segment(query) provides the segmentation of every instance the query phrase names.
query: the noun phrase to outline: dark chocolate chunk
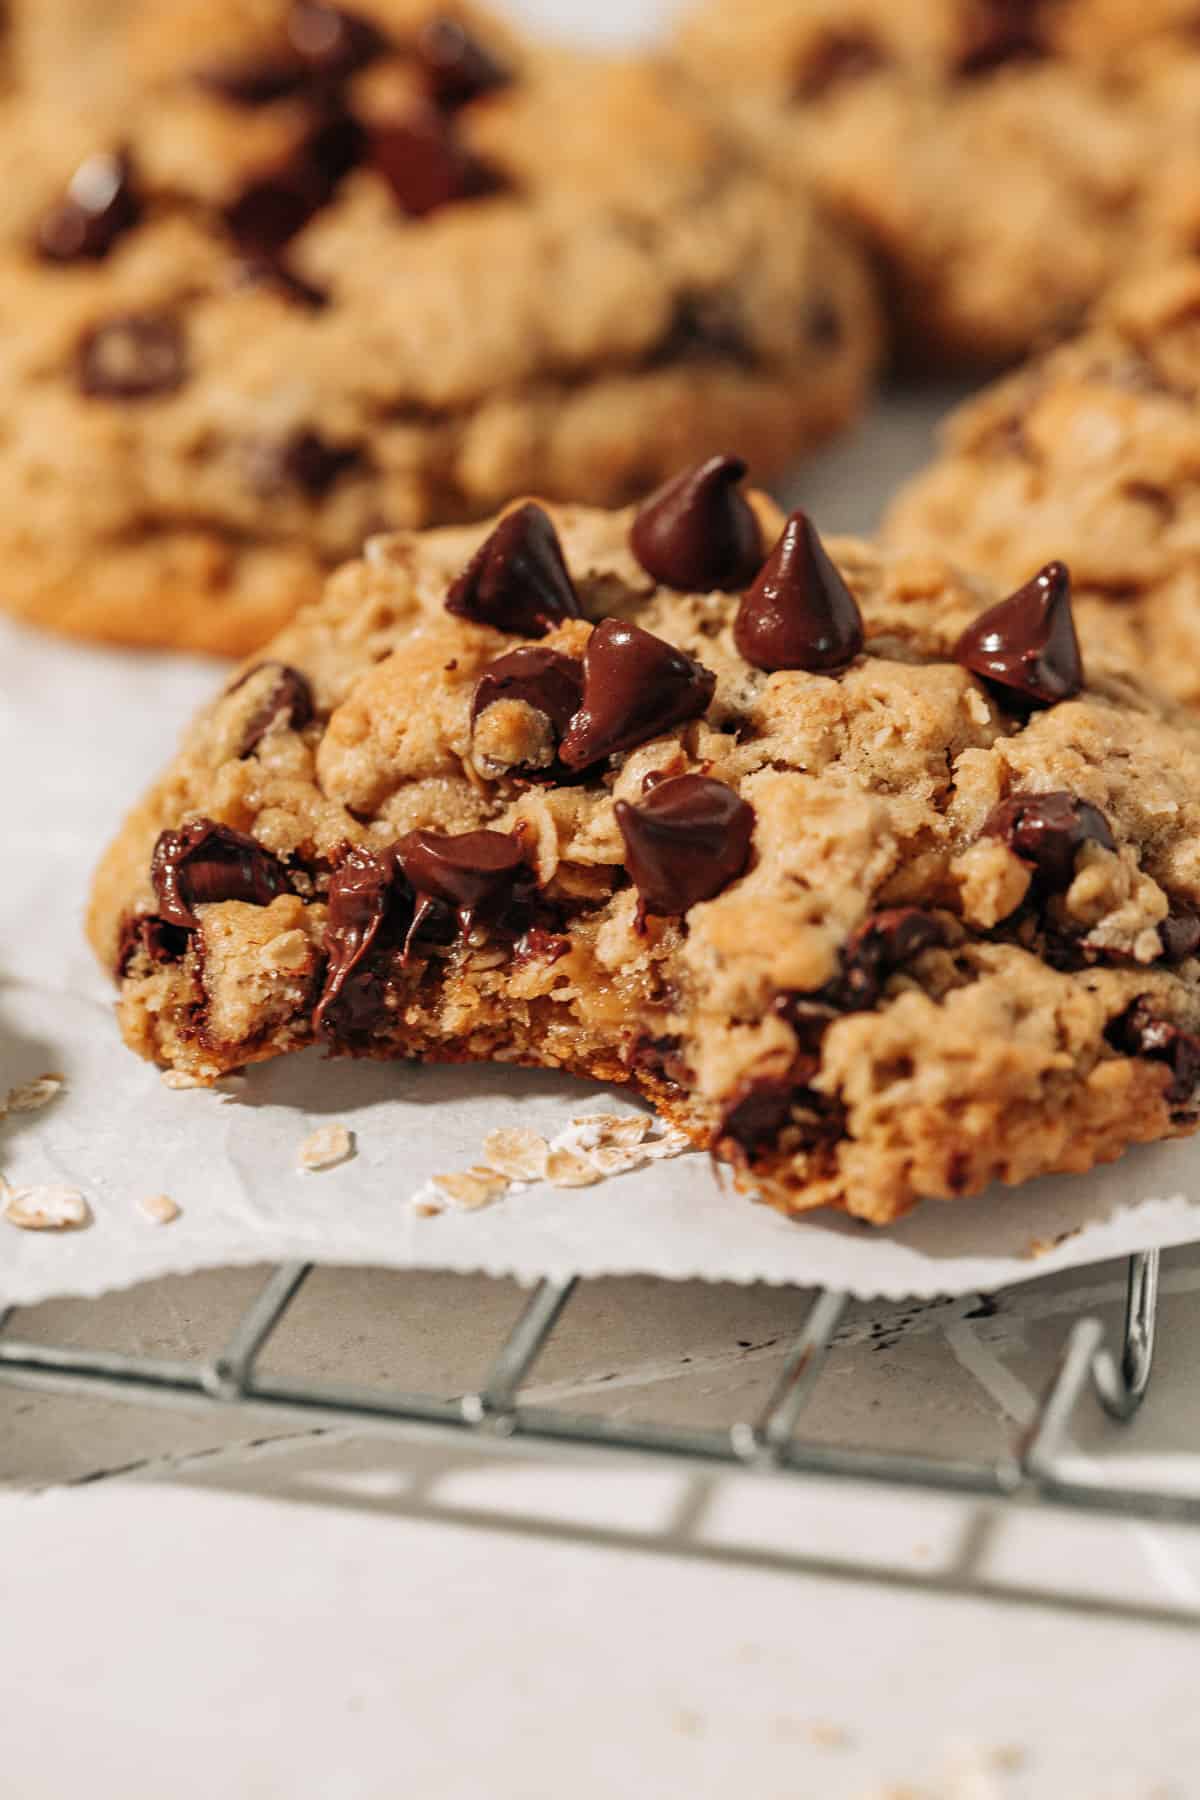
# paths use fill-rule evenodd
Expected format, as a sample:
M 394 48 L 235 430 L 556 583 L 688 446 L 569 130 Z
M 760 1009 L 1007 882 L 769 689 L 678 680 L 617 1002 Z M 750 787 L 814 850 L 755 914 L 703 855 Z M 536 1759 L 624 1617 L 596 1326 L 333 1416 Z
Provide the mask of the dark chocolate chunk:
M 793 91 L 795 100 L 804 104 L 824 98 L 833 90 L 850 84 L 887 66 L 890 59 L 879 42 L 865 33 L 833 29 L 822 37 L 811 54 L 807 56 L 798 72 Z
M 705 712 L 715 689 L 716 675 L 688 655 L 632 623 L 607 618 L 593 631 L 584 656 L 584 698 L 561 743 L 560 758 L 571 769 L 581 769 L 618 752 L 629 750 Z
M 190 936 L 186 930 L 168 923 L 155 915 L 124 915 L 120 923 L 115 973 L 118 979 L 123 978 L 133 957 L 142 951 L 155 966 L 166 965 L 180 960 L 186 951 Z
M 1180 962 L 1194 955 L 1200 947 L 1200 917 L 1193 913 L 1173 912 L 1157 926 L 1164 960 L 1171 962 Z
M 734 623 L 734 640 L 741 655 L 754 666 L 767 671 L 791 669 L 830 673 L 843 669 L 859 654 L 863 645 L 863 623 L 855 597 L 828 556 L 808 517 L 800 510 L 790 516 L 781 536 L 753 586 L 742 598 Z
M 1164 1062 L 1171 1071 L 1171 1081 L 1165 1097 L 1176 1106 L 1194 1101 L 1200 1080 L 1200 1037 L 1156 1014 L 1148 997 L 1140 996 L 1106 1029 L 1107 1042 L 1121 1054 Z
M 661 781 L 636 806 L 620 799 L 615 806 L 616 819 L 625 844 L 627 869 L 639 892 L 639 914 L 678 914 L 718 894 L 743 872 L 749 857 L 754 818 L 753 810 L 726 784 L 704 776 L 689 774 Z
M 452 111 L 488 93 L 508 85 L 512 79 L 512 72 L 474 37 L 459 20 L 439 14 L 424 24 L 416 38 L 416 49 L 432 99 L 442 110 Z
M 253 263 L 277 266 L 281 251 L 333 197 L 340 182 L 362 159 L 367 139 L 363 129 L 349 114 L 335 113 L 316 127 L 285 162 L 250 181 L 224 212 L 225 224 L 245 258 Z
M 78 385 L 85 395 L 99 398 L 135 400 L 161 396 L 176 391 L 183 383 L 187 370 L 187 350 L 184 329 L 178 320 L 167 313 L 141 313 L 114 318 L 89 330 L 80 343 L 77 364 Z
M 142 217 L 142 206 L 137 193 L 131 158 L 126 150 L 89 157 L 74 173 L 63 200 L 42 217 L 37 230 L 37 250 L 43 259 L 62 263 L 103 259 L 123 235 L 135 227 Z
M 1095 806 L 1064 790 L 1041 794 L 1018 794 L 994 807 L 982 827 L 981 836 L 999 837 L 1017 856 L 1032 867 L 1036 882 L 1043 892 L 1062 892 L 1074 879 L 1076 854 L 1085 842 L 1093 841 L 1110 850 L 1115 849 L 1115 841 L 1107 819 Z
M 863 1010 L 876 1006 L 888 978 L 904 967 L 923 951 L 943 941 L 943 930 L 936 917 L 915 907 L 907 906 L 882 910 L 870 916 L 851 934 L 842 953 L 842 972 L 837 984 L 837 1004 L 844 1010 Z
M 658 582 L 683 592 L 737 589 L 753 578 L 762 563 L 762 545 L 758 522 L 739 486 L 747 471 L 742 459 L 718 455 L 670 480 L 649 497 L 638 510 L 630 534 L 631 547 L 641 566 Z
M 306 677 L 293 667 L 280 663 L 259 663 L 249 670 L 228 690 L 231 694 L 265 670 L 272 670 L 272 682 L 261 703 L 247 722 L 238 752 L 240 760 L 247 758 L 270 729 L 282 718 L 289 729 L 300 730 L 311 721 L 314 711 L 312 690 Z
M 472 727 L 486 709 L 500 700 L 519 701 L 546 717 L 556 746 L 581 703 L 583 688 L 582 664 L 576 659 L 539 646 L 523 646 L 489 663 L 479 678 L 473 698 L 471 716 Z M 527 771 L 532 775 L 547 775 L 547 768 Z
M 429 914 L 438 907 L 451 909 L 457 916 L 461 934 L 468 935 L 478 916 L 495 917 L 513 897 L 519 882 L 527 886 L 531 875 L 519 837 L 483 829 L 456 835 L 418 829 L 405 835 L 395 846 L 397 858 L 415 895 L 415 909 L 405 948 L 405 958 Z
M 283 49 L 239 58 L 230 58 L 201 66 L 195 70 L 193 79 L 200 86 L 234 105 L 251 108 L 267 105 L 302 91 L 310 84 L 311 74 L 308 64 L 293 51 Z
M 264 906 L 291 890 L 284 866 L 251 837 L 202 817 L 178 829 L 161 832 L 152 855 L 151 874 L 160 916 L 169 924 L 192 930 L 199 923 L 194 910 L 199 906 L 233 900 Z
M 985 680 L 999 704 L 1022 711 L 1046 707 L 1079 694 L 1084 684 L 1084 671 L 1072 613 L 1069 571 L 1061 562 L 1050 563 L 1010 597 L 985 611 L 960 636 L 954 653 L 958 663 Z
M 400 207 L 412 217 L 424 217 L 447 205 L 480 198 L 497 191 L 501 184 L 497 173 L 479 159 L 459 137 L 452 121 L 430 105 L 412 108 L 403 118 L 373 127 L 369 135 L 368 160 L 389 185 Z
M 248 477 L 255 491 L 265 496 L 280 494 L 290 489 L 298 489 L 313 501 L 322 499 L 343 475 L 363 464 L 364 457 L 360 444 L 333 444 L 312 428 L 296 430 L 281 440 L 256 442 L 250 448 L 248 459 Z
M 581 616 L 581 607 L 569 575 L 555 527 L 543 508 L 528 502 L 507 514 L 487 538 L 449 589 L 445 604 L 450 613 L 505 631 L 541 638 L 558 621 Z
M 789 1135 L 789 1148 L 807 1151 L 835 1140 L 845 1132 L 844 1110 L 839 1102 L 804 1086 L 791 1077 L 763 1077 L 745 1079 L 734 1091 L 723 1110 L 713 1134 L 713 1152 L 733 1155 L 739 1160 L 752 1162 L 773 1150 L 786 1130 Z
M 668 325 L 660 340 L 648 354 L 649 367 L 665 367 L 679 362 L 714 363 L 731 363 L 741 370 L 754 370 L 760 361 L 734 296 L 730 293 L 689 291 L 678 296 Z
M 293 51 L 307 71 L 311 82 L 334 84 L 343 82 L 383 54 L 388 47 L 387 38 L 370 20 L 352 11 L 316 0 L 293 0 L 287 19 L 287 35 Z
M 324 987 L 313 1018 L 317 1030 L 341 1037 L 367 1033 L 387 1022 L 386 988 L 379 976 L 363 966 L 371 951 L 377 946 L 397 896 L 397 867 L 393 848 L 349 850 L 331 876 L 327 897 L 328 917 L 324 940 L 327 965 Z

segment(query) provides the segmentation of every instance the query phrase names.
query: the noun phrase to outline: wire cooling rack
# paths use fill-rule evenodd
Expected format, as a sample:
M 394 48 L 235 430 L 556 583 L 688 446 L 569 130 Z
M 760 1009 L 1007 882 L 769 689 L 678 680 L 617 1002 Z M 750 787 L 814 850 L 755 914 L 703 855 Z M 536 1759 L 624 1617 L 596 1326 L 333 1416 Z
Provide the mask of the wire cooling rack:
M 489 1444 L 532 1446 L 546 1453 L 591 1453 L 765 1473 L 800 1479 L 830 1478 L 1139 1518 L 1200 1523 L 1200 1492 L 1131 1486 L 1102 1475 L 1081 1474 L 1066 1454 L 1070 1422 L 1088 1384 L 1106 1413 L 1118 1423 L 1130 1420 L 1147 1392 L 1154 1357 L 1160 1253 L 1154 1250 L 1130 1257 L 1123 1336 L 1117 1352 L 1106 1344 L 1103 1322 L 1088 1316 L 1075 1322 L 1033 1423 L 1008 1453 L 989 1462 L 814 1443 L 797 1434 L 802 1415 L 819 1382 L 848 1295 L 828 1289 L 817 1290 L 772 1395 L 758 1417 L 709 1431 L 662 1424 L 631 1425 L 592 1414 L 521 1404 L 521 1387 L 580 1284 L 574 1281 L 539 1283 L 477 1392 L 449 1399 L 384 1387 L 292 1382 L 258 1376 L 258 1361 L 314 1266 L 295 1262 L 277 1266 L 222 1350 L 209 1362 L 191 1363 L 21 1342 L 5 1335 L 12 1313 L 0 1313 L 0 1380 L 24 1386 L 178 1406 L 247 1407 L 292 1419 L 305 1418 L 403 1437 L 430 1435 Z

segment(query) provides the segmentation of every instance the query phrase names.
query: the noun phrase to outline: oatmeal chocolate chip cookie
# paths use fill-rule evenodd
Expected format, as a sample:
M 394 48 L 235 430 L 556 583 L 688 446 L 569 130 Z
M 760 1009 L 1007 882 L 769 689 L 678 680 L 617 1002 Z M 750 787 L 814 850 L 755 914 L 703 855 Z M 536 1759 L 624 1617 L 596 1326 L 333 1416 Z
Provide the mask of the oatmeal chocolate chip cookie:
M 133 99 L 103 132 L 77 121 L 57 170 L 45 131 L 20 211 L 0 202 L 3 432 L 0 480 L 1 605 L 69 633 L 244 653 L 263 640 L 373 531 L 478 517 L 522 490 L 612 501 L 644 492 L 697 447 L 729 446 L 773 468 L 856 412 L 875 361 L 878 330 L 863 254 L 672 70 L 649 60 L 613 60 L 531 48 L 467 13 L 439 14 L 417 0 L 366 0 L 353 11 L 311 0 L 189 6 L 175 0 L 128 32 Z
M 941 454 L 894 502 L 884 531 L 891 544 L 934 550 L 1001 582 L 1014 582 L 1037 562 L 1059 556 L 1071 568 L 1076 616 L 1088 643 L 1104 642 L 1113 654 L 1189 705 L 1200 705 L 1200 425 L 1195 404 L 1200 385 L 1200 261 L 1188 261 L 1141 276 L 1110 295 L 1081 333 L 967 402 L 948 423 Z
M 821 539 L 802 515 L 783 522 L 729 460 L 692 469 L 637 509 L 611 512 L 527 502 L 491 524 L 380 538 L 211 703 L 103 861 L 91 905 L 91 938 L 120 985 L 119 1020 L 135 1051 L 201 1080 L 315 1042 L 343 1055 L 515 1061 L 631 1083 L 784 1211 L 831 1205 L 881 1223 L 928 1195 L 947 1197 L 1112 1158 L 1130 1143 L 1193 1130 L 1200 1105 L 1200 732 L 1075 632 L 1067 573 L 1052 564 L 1007 595 L 972 587 L 939 563 Z
M 921 361 L 983 364 L 1016 358 L 1046 333 L 1070 324 L 1118 272 L 1140 229 L 1140 211 L 1172 134 L 1133 78 L 1119 49 L 1136 35 L 1129 8 L 1115 8 L 1105 30 L 1092 29 L 1088 0 L 1071 5 L 1039 0 L 749 0 L 738 6 L 705 0 L 680 26 L 679 53 L 694 75 L 737 95 L 765 135 L 792 152 L 801 182 L 814 182 L 840 215 L 853 222 L 878 254 L 892 290 L 899 331 L 909 354 Z

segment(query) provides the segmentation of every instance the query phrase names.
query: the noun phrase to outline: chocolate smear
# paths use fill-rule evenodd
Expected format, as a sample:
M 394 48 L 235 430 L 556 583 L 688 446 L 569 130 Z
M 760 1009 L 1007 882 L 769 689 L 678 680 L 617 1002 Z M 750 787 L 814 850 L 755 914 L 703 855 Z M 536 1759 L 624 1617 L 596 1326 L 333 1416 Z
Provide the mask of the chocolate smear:
M 686 593 L 737 589 L 752 579 L 762 563 L 762 542 L 757 520 L 739 485 L 746 474 L 746 464 L 739 458 L 716 455 L 667 482 L 648 498 L 638 510 L 630 532 L 630 544 L 639 563 L 656 582 Z
M 44 260 L 62 263 L 103 260 L 119 239 L 139 223 L 143 209 L 137 193 L 131 157 L 126 150 L 92 156 L 79 166 L 72 177 L 63 200 L 44 215 L 37 228 L 37 251 Z
M 1010 597 L 985 611 L 962 632 L 955 649 L 955 660 L 987 683 L 999 705 L 1026 711 L 1046 707 L 1079 694 L 1084 684 L 1084 670 L 1072 612 L 1069 570 L 1060 562 L 1051 562 Z
M 1101 810 L 1067 791 L 1055 791 L 1044 794 L 1018 794 L 994 807 L 982 826 L 981 836 L 1000 838 L 1018 858 L 1030 865 L 1040 890 L 1051 893 L 1065 891 L 1074 879 L 1076 854 L 1085 842 L 1095 842 L 1112 851 L 1116 847 L 1111 827 Z
M 716 676 L 689 655 L 631 623 L 607 618 L 593 632 L 584 655 L 584 689 L 582 705 L 572 720 L 560 748 L 560 759 L 571 769 L 581 769 L 618 752 L 626 751 L 704 713 L 715 691 Z
M 616 820 L 625 844 L 627 869 L 639 892 L 639 922 L 648 914 L 683 914 L 697 903 L 711 899 L 741 875 L 748 861 L 754 822 L 753 809 L 727 785 L 709 777 L 689 774 L 660 781 L 637 806 L 619 799 L 615 807 Z
M 581 617 L 581 607 L 567 569 L 555 526 L 542 508 L 529 501 L 506 515 L 488 537 L 450 587 L 445 604 L 449 613 L 508 632 L 539 638 L 562 619 Z
M 315 1029 L 336 1036 L 369 1033 L 389 1021 L 384 981 L 363 966 L 378 942 L 396 896 L 397 868 L 393 848 L 350 848 L 331 876 L 327 897 L 328 915 L 324 943 L 327 965 L 324 987 L 314 1015 Z
M 862 651 L 864 627 L 856 599 L 827 554 L 810 520 L 799 510 L 789 517 L 781 536 L 753 586 L 743 597 L 734 622 L 734 639 L 741 656 L 755 667 L 769 671 L 792 669 L 831 674 L 844 668 Z
M 151 865 L 151 878 L 158 904 L 158 915 L 169 924 L 192 930 L 198 925 L 196 907 L 233 900 L 264 906 L 291 890 L 284 866 L 252 838 L 204 817 L 177 829 L 162 831 L 155 845 Z

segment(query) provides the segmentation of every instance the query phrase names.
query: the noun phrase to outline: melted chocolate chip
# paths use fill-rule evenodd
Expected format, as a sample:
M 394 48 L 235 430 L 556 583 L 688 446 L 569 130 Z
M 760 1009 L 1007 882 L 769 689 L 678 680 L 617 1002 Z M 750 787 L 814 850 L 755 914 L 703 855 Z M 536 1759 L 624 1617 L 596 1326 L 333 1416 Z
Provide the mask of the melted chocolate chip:
M 571 769 L 581 769 L 618 752 L 629 750 L 705 712 L 715 689 L 715 675 L 690 656 L 631 623 L 607 618 L 593 632 L 584 655 L 584 690 L 582 704 L 572 720 L 560 747 L 561 760 Z
M 753 1162 L 773 1149 L 787 1130 L 795 1149 L 810 1149 L 835 1140 L 844 1133 L 845 1117 L 841 1103 L 805 1087 L 790 1077 L 760 1077 L 743 1080 L 726 1104 L 713 1134 L 713 1151 Z
M 293 667 L 280 663 L 259 663 L 245 673 L 228 691 L 232 693 L 265 670 L 272 670 L 273 680 L 263 700 L 247 722 L 238 751 L 239 760 L 247 758 L 263 738 L 281 719 L 287 728 L 298 731 L 310 722 L 314 714 L 312 689 L 306 677 Z
M 1085 842 L 1092 841 L 1111 851 L 1116 843 L 1107 819 L 1095 806 L 1064 790 L 1043 794 L 1018 794 L 994 807 L 985 822 L 980 835 L 1000 838 L 1023 861 L 1032 866 L 1036 882 L 1043 892 L 1062 892 L 1074 879 L 1076 854 Z
M 322 499 L 345 474 L 360 466 L 364 459 L 361 446 L 354 444 L 333 444 L 312 429 L 300 429 L 280 440 L 258 442 L 251 447 L 248 463 L 248 478 L 253 489 L 264 496 L 276 495 L 291 489 L 298 489 L 312 500 Z
M 851 84 L 887 66 L 890 59 L 881 45 L 866 33 L 832 30 L 821 39 L 813 53 L 806 57 L 797 77 L 793 91 L 796 100 L 804 105 L 825 97 L 834 89 Z
M 202 817 L 179 829 L 161 832 L 152 855 L 151 876 L 160 916 L 169 924 L 192 930 L 199 924 L 195 910 L 199 906 L 233 900 L 264 906 L 291 890 L 283 865 L 252 838 Z
M 1122 1055 L 1146 1058 L 1165 1063 L 1171 1071 L 1171 1080 L 1165 1096 L 1174 1105 L 1181 1106 L 1194 1101 L 1200 1081 L 1200 1037 L 1156 1015 L 1148 998 L 1143 996 L 1135 1000 L 1107 1029 L 1105 1035 L 1110 1045 Z
M 327 965 L 324 987 L 313 1020 L 318 1031 L 337 1036 L 361 1035 L 376 1030 L 390 1018 L 384 981 L 363 966 L 372 950 L 378 946 L 396 897 L 397 867 L 393 849 L 351 848 L 331 876 L 327 897 L 328 915 L 324 943 Z
M 1051 563 L 1007 599 L 983 612 L 960 636 L 955 651 L 956 661 L 985 681 L 999 704 L 1019 710 L 1039 709 L 1078 695 L 1084 684 L 1084 671 L 1072 613 L 1069 573 L 1063 563 Z
M 414 217 L 424 217 L 447 205 L 477 199 L 495 192 L 501 184 L 494 170 L 477 158 L 458 136 L 451 120 L 431 106 L 414 107 L 404 118 L 373 128 L 369 137 L 368 160 L 389 185 L 402 210 Z
M 513 897 L 518 883 L 530 876 L 519 837 L 483 829 L 453 836 L 428 830 L 408 832 L 395 846 L 397 857 L 415 896 L 416 905 L 404 952 L 406 959 L 413 942 L 430 913 L 437 907 L 450 908 L 457 916 L 461 933 L 468 936 L 477 917 L 484 915 L 495 917 Z
M 511 71 L 471 34 L 461 22 L 440 14 L 426 22 L 417 36 L 416 49 L 433 100 L 443 110 L 452 111 L 488 93 L 508 85 L 512 79 Z
M 287 34 L 293 51 L 313 81 L 329 83 L 342 83 L 383 54 L 388 46 L 386 37 L 370 20 L 352 11 L 315 0 L 293 0 L 287 20 Z
M 154 965 L 161 966 L 179 961 L 185 954 L 189 940 L 188 932 L 153 915 L 125 915 L 120 924 L 115 972 L 118 979 L 123 978 L 131 961 L 140 952 L 145 954 Z
M 131 400 L 151 398 L 174 392 L 183 384 L 187 367 L 186 339 L 181 323 L 166 313 L 145 313 L 121 316 L 93 328 L 83 338 L 78 351 L 77 376 L 81 392 L 92 397 Z
M 122 236 L 135 227 L 142 217 L 142 206 L 137 193 L 131 158 L 126 151 L 89 157 L 74 173 L 63 200 L 43 217 L 37 229 L 37 250 L 44 260 L 62 263 L 103 259 Z
M 627 869 L 639 892 L 639 920 L 647 913 L 678 914 L 717 895 L 744 871 L 749 855 L 754 822 L 753 809 L 723 782 L 691 773 L 658 783 L 638 806 L 618 800 L 614 812 L 625 844 Z
M 1194 955 L 1200 947 L 1200 917 L 1193 913 L 1181 913 L 1173 912 L 1157 926 L 1164 960 L 1171 962 L 1180 962 Z
M 471 727 L 487 708 L 501 700 L 522 702 L 547 719 L 557 745 L 581 702 L 583 689 L 583 667 L 578 660 L 541 647 L 523 646 L 489 663 L 479 678 L 472 701 Z M 549 769 L 524 771 L 532 775 L 547 776 Z
M 718 455 L 670 480 L 649 497 L 638 510 L 630 534 L 630 544 L 639 563 L 655 581 L 684 592 L 737 589 L 753 578 L 762 562 L 762 545 L 757 519 L 739 487 L 747 468 L 741 459 Z
M 558 621 L 581 616 L 580 604 L 569 575 L 555 527 L 542 508 L 528 502 L 506 515 L 483 543 L 450 588 L 445 603 L 448 612 L 505 631 L 541 638 Z
M 917 908 L 909 906 L 883 910 L 870 916 L 850 935 L 842 954 L 842 974 L 837 983 L 837 1005 L 844 1010 L 863 1010 L 876 1006 L 889 976 L 903 968 L 923 951 L 943 942 L 943 930 L 936 918 Z
M 829 673 L 843 669 L 860 653 L 863 643 L 863 623 L 855 598 L 827 554 L 807 515 L 799 511 L 791 515 L 779 540 L 753 586 L 743 597 L 734 622 L 734 639 L 741 656 L 755 667 L 769 671 L 792 669 Z

